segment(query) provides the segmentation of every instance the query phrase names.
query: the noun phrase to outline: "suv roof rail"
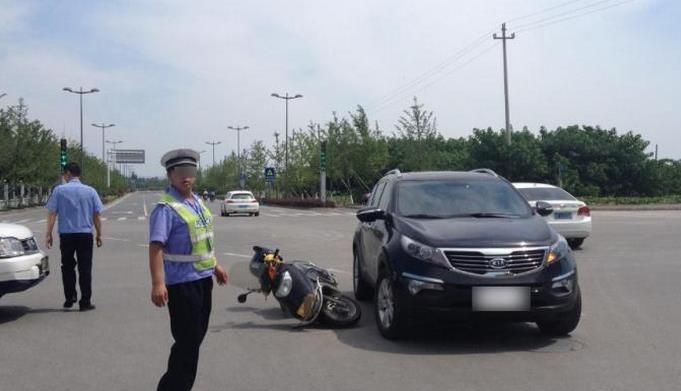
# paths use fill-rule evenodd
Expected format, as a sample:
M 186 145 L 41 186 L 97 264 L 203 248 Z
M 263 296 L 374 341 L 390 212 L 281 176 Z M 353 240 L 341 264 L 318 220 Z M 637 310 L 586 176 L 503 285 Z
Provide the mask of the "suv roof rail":
M 401 176 L 401 172 L 400 170 L 396 168 L 389 171 L 385 174 L 385 176 L 389 175 L 393 175 L 394 174 L 399 176 L 400 174 Z
M 486 168 L 478 168 L 476 169 L 471 170 L 468 172 L 482 173 L 492 175 L 496 177 L 500 177 L 499 176 L 497 173 L 490 169 Z

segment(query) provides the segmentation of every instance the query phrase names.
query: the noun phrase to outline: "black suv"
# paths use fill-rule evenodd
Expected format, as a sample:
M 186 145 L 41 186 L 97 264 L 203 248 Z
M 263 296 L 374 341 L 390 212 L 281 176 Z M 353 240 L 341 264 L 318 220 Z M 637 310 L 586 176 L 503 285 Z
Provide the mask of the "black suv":
M 566 240 L 547 225 L 542 216 L 552 213 L 550 204 L 541 202 L 533 209 L 507 180 L 486 169 L 467 172 L 421 172 L 401 173 L 397 170 L 390 171 L 375 185 L 366 206 L 357 212 L 359 223 L 353 239 L 353 285 L 356 298 L 363 301 L 374 297 L 377 326 L 384 337 L 392 339 L 405 335 L 414 316 L 437 313 L 465 319 L 489 316 L 518 321 L 535 321 L 544 334 L 557 336 L 568 334 L 577 327 L 581 313 L 581 299 L 575 260 Z

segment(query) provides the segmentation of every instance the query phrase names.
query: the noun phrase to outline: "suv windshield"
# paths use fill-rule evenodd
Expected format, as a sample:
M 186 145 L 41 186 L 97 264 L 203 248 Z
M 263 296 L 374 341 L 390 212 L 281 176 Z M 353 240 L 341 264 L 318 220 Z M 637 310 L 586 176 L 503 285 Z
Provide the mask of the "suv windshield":
M 520 188 L 519 191 L 528 201 L 549 200 L 572 201 L 577 200 L 573 196 L 564 190 L 560 188 Z
M 527 217 L 531 215 L 531 211 L 526 201 L 516 193 L 510 185 L 502 181 L 478 180 L 469 181 L 463 180 L 429 180 L 425 181 L 404 181 L 399 183 L 397 198 L 397 213 L 405 217 L 424 218 L 479 217 Z

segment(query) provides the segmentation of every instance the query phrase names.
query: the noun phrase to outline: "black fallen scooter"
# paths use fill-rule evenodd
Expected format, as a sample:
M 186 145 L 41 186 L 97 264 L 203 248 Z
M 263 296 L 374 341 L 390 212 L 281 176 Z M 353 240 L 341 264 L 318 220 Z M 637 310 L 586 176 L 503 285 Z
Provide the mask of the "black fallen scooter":
M 280 255 L 278 249 L 274 251 L 258 246 L 253 246 L 254 254 L 249 264 L 249 272 L 257 278 L 260 285 L 259 289 L 250 289 L 245 293 L 238 296 L 238 302 L 245 303 L 248 295 L 254 292 L 260 292 L 266 296 L 272 293 L 284 311 L 302 322 L 296 327 L 303 327 L 318 321 L 334 327 L 349 327 L 357 323 L 361 316 L 361 308 L 356 301 L 342 294 L 337 288 L 338 284 L 333 274 L 326 270 L 309 262 L 299 261 L 285 263 Z

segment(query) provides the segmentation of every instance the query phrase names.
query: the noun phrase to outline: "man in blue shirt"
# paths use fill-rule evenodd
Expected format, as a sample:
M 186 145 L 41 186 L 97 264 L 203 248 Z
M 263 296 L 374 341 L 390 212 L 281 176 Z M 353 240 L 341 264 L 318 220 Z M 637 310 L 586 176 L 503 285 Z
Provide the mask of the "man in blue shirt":
M 79 305 L 81 311 L 88 311 L 95 308 L 91 301 L 92 290 L 91 286 L 92 276 L 93 237 L 92 230 L 94 224 L 96 231 L 96 243 L 98 248 L 102 246 L 100 213 L 104 207 L 97 193 L 92 187 L 82 184 L 79 179 L 81 170 L 77 163 L 71 162 L 64 167 L 64 175 L 65 183 L 56 187 L 52 193 L 46 205 L 48 212 L 46 239 L 47 248 L 51 248 L 53 244 L 52 231 L 57 217 L 62 263 L 62 277 L 65 299 L 64 308 L 71 308 L 77 300 L 76 283 L 76 264 L 78 271 L 78 280 L 81 292 L 81 297 Z
M 150 215 L 149 261 L 152 284 L 151 300 L 158 307 L 168 305 L 172 335 L 175 341 L 171 349 L 166 372 L 159 381 L 157 391 L 173 390 L 188 391 L 193 387 L 197 371 L 200 346 L 207 331 L 212 303 L 213 274 L 220 285 L 227 284 L 227 274 L 217 262 L 214 251 L 213 236 L 213 218 L 209 210 L 192 190 L 197 171 L 198 152 L 188 149 L 179 149 L 165 153 L 160 163 L 165 166 L 170 186 Z

